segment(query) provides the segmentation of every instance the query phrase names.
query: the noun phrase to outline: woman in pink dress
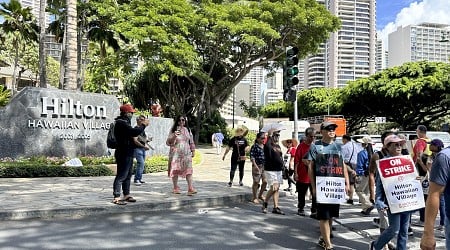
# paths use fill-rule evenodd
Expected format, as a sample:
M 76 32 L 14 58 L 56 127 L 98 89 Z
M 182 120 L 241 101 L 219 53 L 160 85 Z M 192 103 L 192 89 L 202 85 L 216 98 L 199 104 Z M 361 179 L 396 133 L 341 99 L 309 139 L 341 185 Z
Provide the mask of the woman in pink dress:
M 194 157 L 195 151 L 195 146 L 192 133 L 191 132 L 187 125 L 187 117 L 181 116 L 174 120 L 174 124 L 171 129 L 168 137 L 166 143 L 170 147 L 169 158 L 169 168 L 168 173 L 170 178 L 172 178 L 173 186 L 173 194 L 180 194 L 181 190 L 178 184 L 178 177 L 186 178 L 188 186 L 188 191 L 187 195 L 191 196 L 197 193 L 193 186 L 193 181 L 192 176 L 193 172 L 192 165 L 192 157 Z

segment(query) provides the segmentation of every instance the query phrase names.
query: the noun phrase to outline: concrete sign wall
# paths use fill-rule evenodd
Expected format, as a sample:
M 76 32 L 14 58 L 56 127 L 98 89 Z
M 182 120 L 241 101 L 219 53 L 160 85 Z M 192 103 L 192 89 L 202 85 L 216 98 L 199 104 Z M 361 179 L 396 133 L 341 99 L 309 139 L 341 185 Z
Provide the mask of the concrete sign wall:
M 110 124 L 119 114 L 119 103 L 116 96 L 54 89 L 27 87 L 14 96 L 8 105 L 0 110 L 0 158 L 9 157 L 14 158 L 36 156 L 66 156 L 71 157 L 92 155 L 97 156 L 109 155 L 106 145 L 106 135 Z M 153 145 L 155 149 L 154 154 L 166 154 L 169 148 L 164 144 L 173 119 L 153 118 L 151 122 L 151 126 L 146 129 L 147 134 L 154 137 Z

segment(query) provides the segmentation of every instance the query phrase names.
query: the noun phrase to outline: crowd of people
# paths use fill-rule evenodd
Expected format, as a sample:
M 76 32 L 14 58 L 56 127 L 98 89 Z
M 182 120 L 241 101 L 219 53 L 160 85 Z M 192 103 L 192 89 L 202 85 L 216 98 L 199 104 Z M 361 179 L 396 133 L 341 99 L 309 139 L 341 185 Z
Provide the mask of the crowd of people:
M 227 186 L 232 187 L 236 170 L 239 170 L 239 186 L 243 185 L 244 168 L 248 153 L 252 167 L 252 203 L 262 204 L 261 211 L 266 214 L 270 203 L 274 214 L 285 215 L 279 206 L 279 193 L 284 179 L 289 181 L 285 191 L 293 192 L 294 184 L 298 198 L 297 215 L 306 216 L 306 203 L 308 192 L 311 200 L 310 217 L 319 220 L 320 236 L 317 244 L 325 250 L 334 249 L 331 240 L 333 218 L 339 218 L 341 203 L 354 204 L 353 191 L 357 194 L 362 216 L 369 216 L 375 208 L 379 217 L 375 219 L 380 229 L 380 236 L 370 243 L 369 249 L 407 249 L 408 236 L 412 234 L 411 224 L 425 227 L 421 241 L 421 249 L 436 249 L 435 230 L 444 231 L 447 249 L 450 249 L 450 227 L 449 223 L 450 207 L 444 204 L 450 204 L 450 148 L 444 148 L 443 142 L 438 139 L 431 140 L 426 136 L 427 128 L 423 125 L 419 125 L 416 130 L 418 138 L 410 153 L 406 145 L 406 138 L 388 130 L 380 136 L 383 146 L 381 150 L 374 152 L 372 139 L 368 136 L 359 139 L 355 142 L 347 135 L 343 136 L 343 144 L 335 142 L 337 124 L 323 121 L 318 132 L 312 126 L 306 129 L 299 144 L 295 138 L 280 140 L 280 129 L 273 128 L 267 131 L 257 133 L 254 143 L 250 146 L 246 138 L 247 131 L 242 128 L 236 128 L 234 136 L 227 142 L 222 161 L 231 150 L 229 181 Z M 115 121 L 115 134 L 118 144 L 115 153 L 117 172 L 113 185 L 113 203 L 119 205 L 137 201 L 130 195 L 130 187 L 134 157 L 137 161 L 134 180 L 135 185 L 142 185 L 143 162 L 151 140 L 144 132 L 150 121 L 144 116 L 137 116 L 135 128 L 131 126 L 131 119 L 135 111 L 132 105 L 125 104 L 120 107 L 120 114 Z M 180 116 L 175 119 L 166 141 L 170 148 L 169 155 L 168 175 L 172 181 L 174 194 L 182 194 L 178 181 L 179 177 L 187 179 L 187 196 L 197 194 L 193 184 L 192 158 L 195 154 L 195 146 L 192 133 L 187 124 L 187 117 Z M 223 134 L 219 130 L 210 137 L 218 155 L 221 153 Z M 402 191 L 408 186 L 409 196 L 394 196 L 398 190 Z M 411 214 L 419 212 L 419 221 L 411 223 Z M 435 227 L 438 211 L 441 218 Z M 405 201 L 413 196 L 415 201 Z M 316 140 L 316 135 L 320 135 L 322 139 Z M 281 143 L 287 151 L 282 151 Z

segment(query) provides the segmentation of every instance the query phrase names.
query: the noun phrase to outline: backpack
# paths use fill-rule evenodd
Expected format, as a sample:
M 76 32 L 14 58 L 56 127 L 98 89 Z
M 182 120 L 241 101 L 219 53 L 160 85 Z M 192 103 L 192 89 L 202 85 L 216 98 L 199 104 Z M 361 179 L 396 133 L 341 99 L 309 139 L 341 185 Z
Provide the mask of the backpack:
M 112 149 L 116 149 L 118 146 L 117 140 L 114 132 L 115 122 L 111 123 L 110 122 L 110 127 L 107 134 L 107 140 L 106 138 L 107 147 Z

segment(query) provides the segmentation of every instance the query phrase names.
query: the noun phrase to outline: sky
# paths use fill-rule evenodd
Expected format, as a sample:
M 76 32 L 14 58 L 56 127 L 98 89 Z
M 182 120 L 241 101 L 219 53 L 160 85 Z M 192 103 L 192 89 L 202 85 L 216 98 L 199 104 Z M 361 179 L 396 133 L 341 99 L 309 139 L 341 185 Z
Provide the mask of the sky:
M 413 24 L 418 24 L 424 22 L 433 22 L 437 23 L 450 24 L 450 0 L 377 0 L 377 29 L 379 36 L 383 41 L 386 47 L 388 34 L 394 31 L 401 26 L 407 26 Z

